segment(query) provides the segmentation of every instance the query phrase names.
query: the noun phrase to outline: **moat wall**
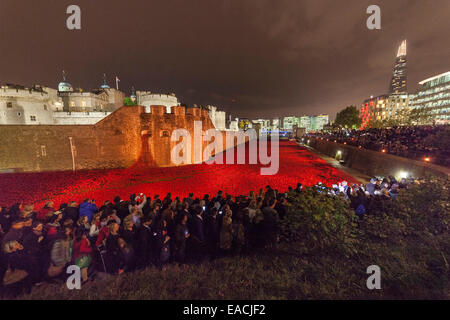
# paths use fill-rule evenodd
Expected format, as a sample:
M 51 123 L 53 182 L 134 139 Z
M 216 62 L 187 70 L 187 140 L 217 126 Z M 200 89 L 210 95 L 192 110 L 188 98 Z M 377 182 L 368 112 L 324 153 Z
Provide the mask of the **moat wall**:
M 307 138 L 309 141 L 308 145 L 322 153 L 328 156 L 335 158 L 338 152 L 341 151 L 342 159 L 347 167 L 352 168 L 370 176 L 388 176 L 390 175 L 397 176 L 399 172 L 407 172 L 414 177 L 423 177 L 429 174 L 443 177 L 448 179 L 450 176 L 450 169 L 429 163 L 418 161 L 397 156 L 365 149 L 360 149 L 357 147 L 336 143 L 316 138 Z
M 52 171 L 73 170 L 73 163 L 70 138 L 72 142 L 76 169 L 127 168 L 139 162 L 150 166 L 173 166 L 170 155 L 171 149 L 179 142 L 171 142 L 171 135 L 173 130 L 182 128 L 187 130 L 194 138 L 194 121 L 201 121 L 203 131 L 214 128 L 207 111 L 196 108 L 186 108 L 182 106 L 172 107 L 171 113 L 166 113 L 166 106 L 152 106 L 151 113 L 145 113 L 145 107 L 139 106 L 124 106 L 94 125 L 0 125 L 0 171 Z M 225 135 L 223 131 L 224 144 L 219 152 L 225 150 Z M 191 158 L 193 163 L 194 157 L 192 148 Z M 203 148 L 209 143 L 203 142 Z

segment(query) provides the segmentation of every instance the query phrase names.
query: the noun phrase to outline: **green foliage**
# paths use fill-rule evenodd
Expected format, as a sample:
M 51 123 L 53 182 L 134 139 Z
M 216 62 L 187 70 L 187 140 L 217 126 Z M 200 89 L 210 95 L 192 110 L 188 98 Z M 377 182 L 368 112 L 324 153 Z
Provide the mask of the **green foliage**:
M 134 103 L 130 97 L 125 97 L 123 102 L 124 104 L 124 106 L 135 106 L 137 105 L 137 101 L 134 101 Z
M 407 116 L 410 124 L 419 125 L 429 124 L 433 122 L 433 115 L 430 108 L 415 108 L 410 111 L 409 112 Z
M 356 106 L 349 106 L 337 113 L 336 118 L 334 125 L 339 127 L 350 128 L 354 129 L 359 128 L 362 122 L 362 121 L 359 117 L 359 112 Z
M 348 257 L 353 253 L 354 249 L 355 233 L 356 222 L 354 213 L 349 210 L 347 202 L 342 198 L 333 197 L 323 192 L 319 193 L 315 188 L 307 188 L 299 195 L 291 194 L 291 200 L 287 215 L 280 225 L 281 229 L 280 237 L 283 241 L 290 242 L 294 241 L 300 244 L 305 253 L 313 255 L 319 252 L 333 255 L 337 252 Z

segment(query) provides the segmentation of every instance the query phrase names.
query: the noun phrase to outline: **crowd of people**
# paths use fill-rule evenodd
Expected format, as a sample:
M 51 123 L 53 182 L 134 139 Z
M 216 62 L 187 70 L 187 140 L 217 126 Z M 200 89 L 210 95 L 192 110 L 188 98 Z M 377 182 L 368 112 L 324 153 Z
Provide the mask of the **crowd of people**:
M 181 200 L 168 194 L 162 200 L 157 194 L 152 198 L 143 194 L 132 194 L 129 199 L 124 200 L 119 197 L 99 205 L 92 199 L 86 199 L 80 204 L 73 202 L 55 208 L 52 201 L 47 202 L 43 208 L 35 211 L 33 205 L 16 204 L 9 208 L 0 208 L 0 239 L 1 243 L 0 264 L 0 278 L 8 277 L 12 270 L 23 270 L 29 284 L 39 285 L 44 281 L 63 278 L 69 265 L 75 265 L 80 268 L 83 281 L 88 281 L 91 275 L 100 272 L 115 274 L 134 270 L 152 265 L 163 266 L 169 262 L 180 263 L 190 262 L 195 263 L 225 255 L 238 254 L 252 247 L 272 246 L 277 240 L 278 221 L 286 215 L 286 195 L 268 187 L 264 191 L 234 198 L 219 191 L 211 200 L 207 194 L 202 199 L 194 198 L 192 194 Z
M 16 204 L 9 208 L 0 208 L 0 280 L 10 276 L 17 270 L 22 271 L 28 287 L 56 279 L 65 279 L 67 266 L 75 265 L 80 268 L 83 281 L 87 281 L 99 273 L 119 274 L 153 265 L 163 267 L 168 263 L 197 263 L 226 255 L 240 254 L 254 248 L 271 247 L 278 241 L 279 221 L 285 218 L 291 197 L 302 192 L 303 188 L 300 182 L 294 190 L 291 186 L 287 193 L 281 193 L 268 186 L 257 194 L 252 192 L 247 196 L 232 197 L 220 191 L 212 199 L 206 194 L 202 199 L 196 198 L 191 194 L 182 200 L 178 197 L 174 198 L 168 193 L 162 200 L 157 194 L 152 198 L 143 194 L 134 194 L 125 200 L 117 197 L 98 206 L 94 199 L 86 199 L 80 204 L 73 201 L 55 208 L 52 201 L 47 202 L 44 207 L 35 211 L 33 205 Z M 397 197 L 399 189 L 408 187 L 408 180 L 398 182 L 392 177 L 382 180 L 373 179 L 366 185 L 349 185 L 345 182 L 327 189 L 320 183 L 315 186 L 315 190 L 346 198 L 357 215 L 361 218 L 381 201 Z
M 338 142 L 363 148 L 415 159 L 422 161 L 427 158 L 431 162 L 443 165 L 450 166 L 450 150 L 442 150 L 426 143 L 425 138 L 442 130 L 449 130 L 444 126 L 401 126 L 403 127 L 383 128 L 371 128 L 363 130 L 340 130 L 329 133 L 317 133 L 311 134 L 312 136 Z

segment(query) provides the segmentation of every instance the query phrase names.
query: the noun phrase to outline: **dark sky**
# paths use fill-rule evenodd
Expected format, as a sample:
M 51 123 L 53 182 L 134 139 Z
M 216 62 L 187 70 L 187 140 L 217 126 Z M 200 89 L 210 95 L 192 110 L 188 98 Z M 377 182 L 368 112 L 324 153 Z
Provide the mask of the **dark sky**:
M 408 40 L 408 90 L 414 92 L 418 82 L 430 76 L 450 70 L 450 0 L 444 0 L 168 0 L 0 0 L 0 82 L 30 85 L 36 83 L 57 88 L 63 68 L 69 72 L 69 83 L 87 90 L 100 86 L 103 73 L 107 73 L 111 87 L 117 74 L 121 80 L 121 88 L 128 93 L 133 84 L 137 89 L 163 93 L 175 92 L 181 101 L 188 104 L 214 104 L 239 116 L 252 118 L 327 113 L 334 118 L 338 110 L 350 104 L 361 105 L 362 99 L 387 92 L 397 48 L 403 38 Z M 71 4 L 78 4 L 82 11 L 82 31 L 69 31 L 66 27 L 66 8 Z M 366 29 L 366 8 L 371 4 L 380 5 L 382 12 L 382 29 L 373 31 Z

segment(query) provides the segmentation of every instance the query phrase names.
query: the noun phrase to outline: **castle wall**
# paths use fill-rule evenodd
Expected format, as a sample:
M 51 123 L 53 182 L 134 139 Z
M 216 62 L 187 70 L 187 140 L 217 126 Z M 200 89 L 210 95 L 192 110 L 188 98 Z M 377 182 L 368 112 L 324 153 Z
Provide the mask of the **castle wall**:
M 171 161 L 171 150 L 179 142 L 172 142 L 171 137 L 173 130 L 182 128 L 187 130 L 194 138 L 194 121 L 201 121 L 203 131 L 214 128 L 207 111 L 198 108 L 172 107 L 171 113 L 166 113 L 166 106 L 152 106 L 152 113 L 145 113 L 145 106 L 123 106 L 94 125 L 0 125 L 0 171 L 49 171 L 72 170 L 73 166 L 70 137 L 74 147 L 76 169 L 119 168 L 129 167 L 139 162 L 146 165 L 161 167 L 176 165 Z M 223 146 L 216 153 L 223 151 L 227 142 L 223 131 Z M 205 147 L 211 142 L 202 142 L 202 153 Z M 194 152 L 192 143 L 191 158 L 194 164 Z

